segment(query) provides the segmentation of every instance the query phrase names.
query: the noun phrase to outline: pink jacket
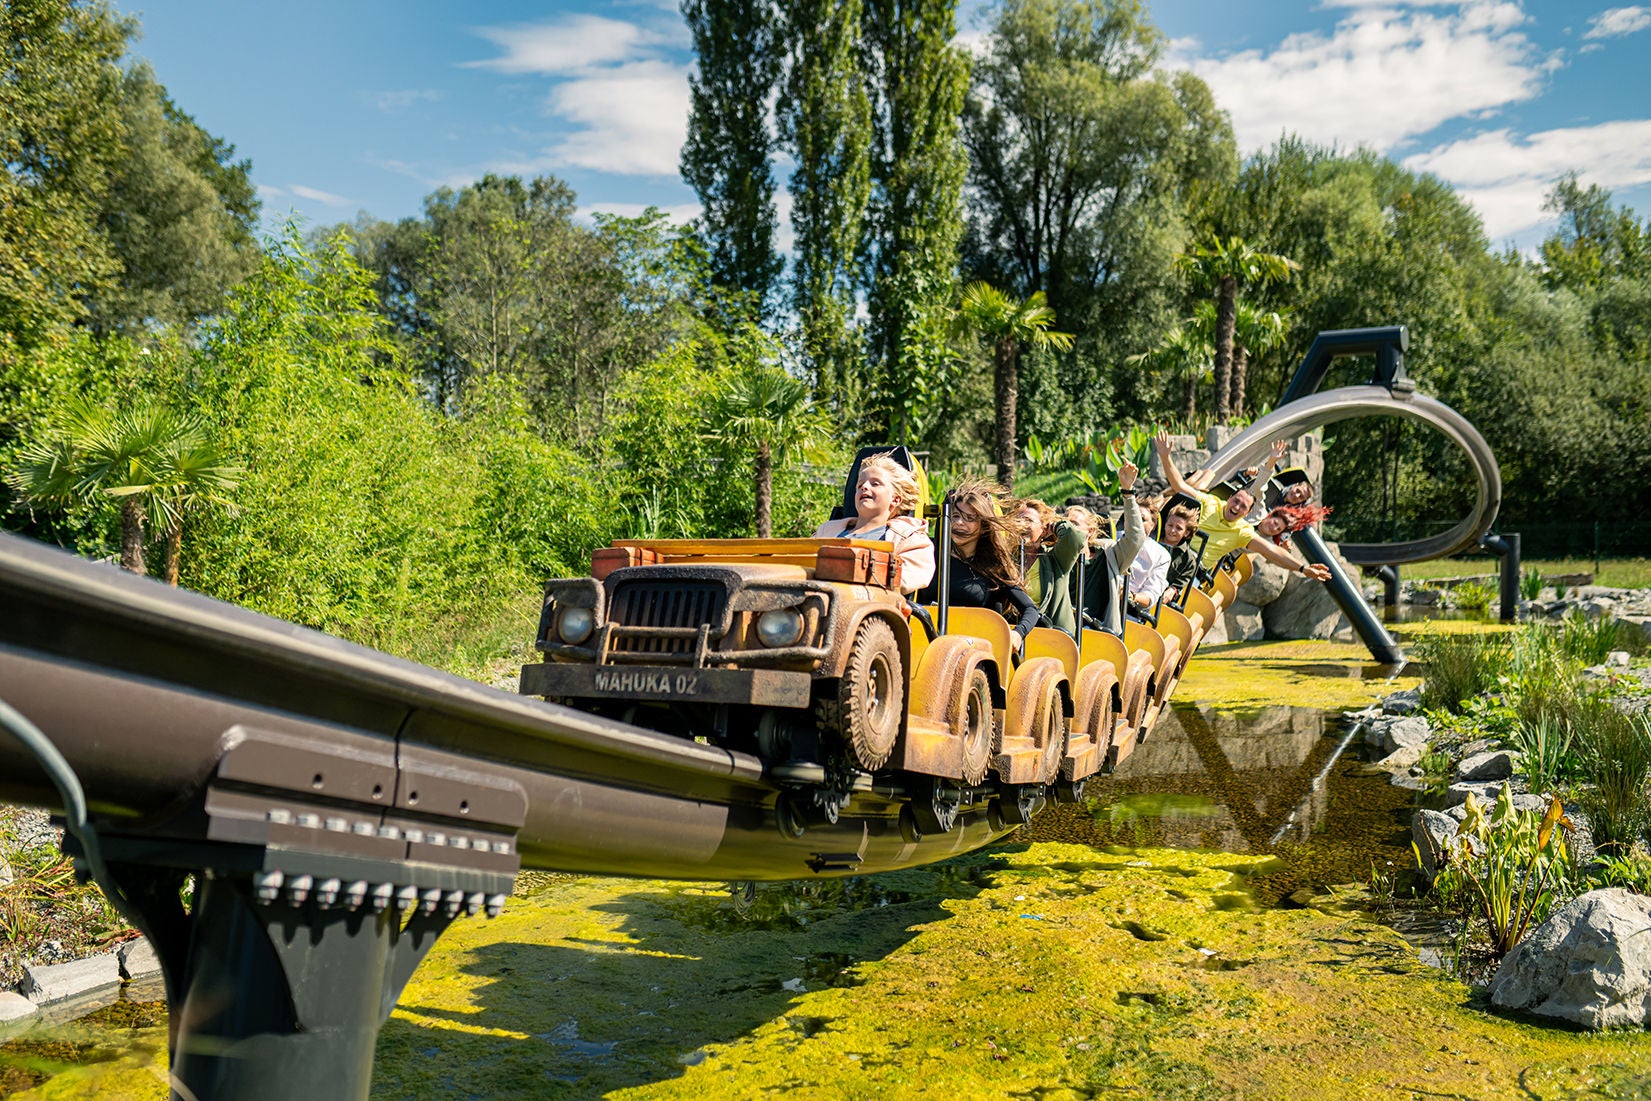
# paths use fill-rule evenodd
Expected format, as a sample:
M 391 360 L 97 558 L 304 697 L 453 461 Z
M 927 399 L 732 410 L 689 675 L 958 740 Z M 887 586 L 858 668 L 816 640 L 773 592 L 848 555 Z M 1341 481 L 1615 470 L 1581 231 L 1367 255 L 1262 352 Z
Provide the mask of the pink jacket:
M 922 589 L 933 579 L 936 567 L 934 545 L 927 532 L 927 525 L 910 515 L 896 517 L 890 520 L 885 540 L 893 544 L 895 554 L 901 559 L 901 592 L 910 594 Z M 820 526 L 814 534 L 814 538 L 844 538 L 859 521 L 852 518 L 830 521 Z

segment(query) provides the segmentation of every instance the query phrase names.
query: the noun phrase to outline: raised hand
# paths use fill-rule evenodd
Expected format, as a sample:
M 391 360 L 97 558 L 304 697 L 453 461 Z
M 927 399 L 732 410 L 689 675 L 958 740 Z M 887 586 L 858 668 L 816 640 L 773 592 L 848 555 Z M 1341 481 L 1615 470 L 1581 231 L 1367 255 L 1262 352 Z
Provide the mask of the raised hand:
M 1304 575 L 1321 582 L 1327 582 L 1331 576 L 1329 568 L 1322 564 L 1310 563 L 1303 566 Z
M 1132 489 L 1139 472 L 1138 467 L 1132 462 L 1126 460 L 1118 471 L 1120 491 L 1127 493 Z
M 1288 441 L 1281 439 L 1273 441 L 1271 452 L 1271 456 L 1275 463 L 1282 460 L 1288 449 Z
M 1170 438 L 1167 430 L 1162 430 L 1153 437 L 1153 443 L 1155 448 L 1159 454 L 1167 457 L 1170 452 Z

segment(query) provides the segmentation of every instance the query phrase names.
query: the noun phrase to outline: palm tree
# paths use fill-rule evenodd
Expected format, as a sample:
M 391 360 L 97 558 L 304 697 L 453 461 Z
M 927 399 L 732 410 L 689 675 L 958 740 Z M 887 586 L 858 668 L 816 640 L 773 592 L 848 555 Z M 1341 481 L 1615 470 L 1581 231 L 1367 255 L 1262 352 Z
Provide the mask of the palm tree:
M 205 505 L 228 505 L 227 494 L 235 488 L 240 472 L 210 440 L 200 420 L 156 404 L 144 403 L 118 414 L 82 399 L 74 399 L 64 411 L 55 432 L 25 444 L 7 481 L 29 502 L 59 509 L 112 498 L 119 503 L 121 534 L 121 568 L 144 574 L 145 524 L 164 525 L 166 539 L 165 580 L 176 585 L 184 514 Z
M 995 396 L 997 405 L 995 453 L 999 479 L 1006 488 L 1013 488 L 1016 447 L 1019 348 L 1022 343 L 1067 352 L 1073 345 L 1073 334 L 1050 330 L 1056 318 L 1042 291 L 1037 291 L 1021 302 L 984 282 L 974 282 L 964 290 L 956 317 L 959 327 L 990 342 L 993 351 Z
M 1128 357 L 1126 362 L 1132 365 L 1155 367 L 1184 386 L 1183 420 L 1190 425 L 1196 415 L 1196 387 L 1199 382 L 1210 380 L 1213 350 L 1206 331 L 1195 319 L 1171 328 L 1153 350 Z
M 1176 258 L 1177 266 L 1191 277 L 1195 284 L 1216 294 L 1215 354 L 1214 369 L 1216 416 L 1219 421 L 1227 421 L 1233 414 L 1231 386 L 1237 305 L 1240 290 L 1285 281 L 1300 265 L 1285 256 L 1259 251 L 1240 238 L 1212 236 L 1210 243 L 1200 245 Z
M 1243 416 L 1246 402 L 1247 371 L 1249 362 L 1266 354 L 1282 345 L 1287 337 L 1288 326 L 1281 312 L 1263 310 L 1240 302 L 1235 317 L 1235 341 L 1231 385 L 1231 409 L 1234 416 Z
M 819 436 L 819 421 L 806 383 L 774 365 L 751 363 L 738 372 L 712 408 L 709 436 L 725 443 L 753 450 L 757 535 L 763 539 L 772 535 L 772 485 L 775 463 L 783 465 L 792 451 L 810 446 Z

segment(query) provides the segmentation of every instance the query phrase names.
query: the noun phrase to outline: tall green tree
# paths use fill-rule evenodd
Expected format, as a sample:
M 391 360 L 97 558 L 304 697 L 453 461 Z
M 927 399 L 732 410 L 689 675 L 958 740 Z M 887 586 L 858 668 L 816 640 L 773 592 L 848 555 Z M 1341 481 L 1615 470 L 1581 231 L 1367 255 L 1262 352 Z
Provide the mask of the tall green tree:
M 1040 290 L 1021 302 L 981 281 L 969 285 L 963 292 L 957 316 L 960 326 L 984 339 L 992 348 L 996 410 L 994 458 L 1004 487 L 1013 489 L 1017 426 L 1018 363 L 1021 345 L 1065 351 L 1072 349 L 1072 334 L 1051 330 L 1056 318 Z
M 733 311 L 753 319 L 762 317 L 784 267 L 775 243 L 776 213 L 772 164 L 776 138 L 769 107 L 777 87 L 784 55 L 776 0 L 682 0 L 681 10 L 691 32 L 698 65 L 690 80 L 691 103 L 687 137 L 681 153 L 681 173 L 699 196 L 703 212 L 698 222 L 709 249 L 712 275 L 717 286 L 733 293 Z
M 1246 414 L 1248 365 L 1283 346 L 1288 336 L 1288 323 L 1279 311 L 1263 309 L 1246 302 L 1240 302 L 1235 315 L 1233 360 L 1231 382 L 1231 403 L 1233 415 L 1241 417 Z
M 971 164 L 964 270 L 1019 296 L 1042 290 L 1066 326 L 1079 335 L 1077 350 L 1050 378 L 1061 393 L 1035 395 L 1039 405 L 1065 404 L 1076 414 L 1067 431 L 1113 413 L 1115 403 L 1141 411 L 1153 392 L 1136 392 L 1138 373 L 1117 370 L 1130 352 L 1150 345 L 1176 320 L 1182 305 L 1171 261 L 1191 237 L 1190 224 L 1211 198 L 1229 187 L 1238 165 L 1230 124 L 1204 83 L 1192 74 L 1160 72 L 1163 40 L 1137 0 L 1006 0 L 992 8 L 990 34 L 976 68 L 962 124 Z
M 795 249 L 792 302 L 801 331 L 804 355 L 812 370 L 816 400 L 847 421 L 855 411 L 862 350 L 854 319 L 859 256 L 870 189 L 871 105 L 861 64 L 862 0 L 783 0 L 790 70 L 779 110 L 780 136 L 796 165 L 790 180 Z
M 955 44 L 955 0 L 868 0 L 865 11 L 865 60 L 873 111 L 872 194 L 870 223 L 865 250 L 869 274 L 870 350 L 881 393 L 898 393 L 904 386 L 903 377 L 933 375 L 950 354 L 945 341 L 963 228 L 961 200 L 968 162 L 958 128 L 969 72 L 967 56 Z M 883 432 L 895 428 L 895 409 L 879 409 Z
M 1199 287 L 1214 292 L 1216 309 L 1213 339 L 1214 350 L 1215 416 L 1222 422 L 1229 420 L 1234 411 L 1232 390 L 1236 319 L 1240 291 L 1285 281 L 1301 266 L 1288 257 L 1259 250 L 1241 238 L 1213 236 L 1208 242 L 1199 244 L 1177 258 L 1177 263 Z
M 1149 369 L 1170 384 L 1166 390 L 1179 385 L 1182 395 L 1181 417 L 1189 424 L 1195 420 L 1197 413 L 1197 385 L 1212 378 L 1213 349 L 1206 328 L 1195 323 L 1182 323 L 1169 328 L 1151 350 L 1131 355 L 1126 362 L 1133 367 Z
M 98 213 L 123 153 L 122 73 L 118 66 L 135 24 L 114 15 L 106 4 L 81 0 L 9 0 L 0 6 L 0 352 L 7 342 L 27 348 L 85 316 L 87 295 L 110 285 L 120 264 L 98 227 Z
M 136 64 L 124 73 L 121 92 L 126 153 L 116 166 L 98 216 L 98 226 L 121 270 L 119 278 L 89 297 L 90 322 L 95 332 L 140 331 L 158 324 L 184 325 L 218 309 L 228 288 L 249 273 L 256 262 L 255 228 L 260 203 L 248 176 L 250 161 L 233 161 L 234 147 L 207 133 L 175 105 L 147 65 Z

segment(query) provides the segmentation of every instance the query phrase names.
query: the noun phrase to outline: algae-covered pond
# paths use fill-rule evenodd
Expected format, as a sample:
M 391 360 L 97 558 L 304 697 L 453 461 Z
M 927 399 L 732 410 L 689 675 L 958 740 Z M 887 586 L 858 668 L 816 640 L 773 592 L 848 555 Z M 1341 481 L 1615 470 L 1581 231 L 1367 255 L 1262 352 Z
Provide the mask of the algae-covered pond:
M 462 920 L 437 945 L 384 1028 L 377 1051 L 374 1098 L 974 1097 L 1063 1098 L 1639 1097 L 1651 1092 L 1651 1048 L 1642 1035 L 1588 1036 L 1492 1015 L 1395 933 L 1346 904 L 1377 862 L 1408 859 L 1407 793 L 1363 772 L 1335 712 L 1416 682 L 1362 662 L 1362 650 L 1324 642 L 1235 646 L 1202 655 L 1178 695 L 1183 704 L 1112 778 L 1092 786 L 1084 804 L 1054 808 L 997 847 L 936 866 L 887 875 L 757 887 L 532 875 L 498 920 Z M 147 1019 L 81 1024 L 32 1037 L 34 1066 L 69 1071 L 9 1079 L 30 1098 L 165 1097 L 163 1030 Z

